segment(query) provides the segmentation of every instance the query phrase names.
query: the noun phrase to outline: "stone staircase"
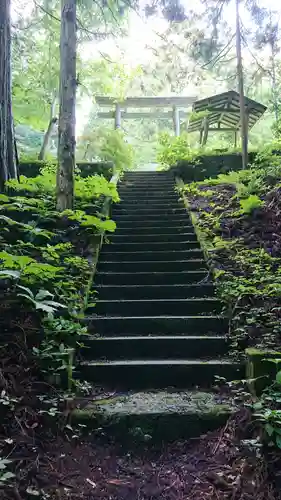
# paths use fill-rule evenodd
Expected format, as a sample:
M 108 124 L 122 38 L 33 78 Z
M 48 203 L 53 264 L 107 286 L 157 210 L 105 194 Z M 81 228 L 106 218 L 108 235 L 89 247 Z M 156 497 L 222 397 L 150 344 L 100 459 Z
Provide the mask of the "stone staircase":
M 215 375 L 231 380 L 242 377 L 241 365 L 227 357 L 228 347 L 226 339 L 228 320 L 221 313 L 221 303 L 214 295 L 214 290 L 204 258 L 190 219 L 183 205 L 178 200 L 173 178 L 169 172 L 131 172 L 126 174 L 119 186 L 121 203 L 114 207 L 112 218 L 117 222 L 117 230 L 102 247 L 94 287 L 97 293 L 96 305 L 87 309 L 87 320 L 91 334 L 86 341 L 86 348 L 83 352 L 84 360 L 80 365 L 80 378 L 118 390 L 141 390 L 144 398 L 156 390 L 161 391 L 161 401 L 166 400 L 163 390 L 186 391 L 193 397 L 195 388 L 205 392 L 213 385 Z M 157 402 L 153 394 L 154 413 L 157 412 Z M 128 408 L 128 401 L 123 401 L 123 407 Z

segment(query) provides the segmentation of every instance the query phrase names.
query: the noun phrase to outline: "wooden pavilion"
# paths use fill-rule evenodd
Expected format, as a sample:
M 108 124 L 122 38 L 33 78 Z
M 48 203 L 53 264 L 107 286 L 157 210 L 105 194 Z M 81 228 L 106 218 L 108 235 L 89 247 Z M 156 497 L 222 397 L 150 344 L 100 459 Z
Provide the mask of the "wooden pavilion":
M 241 130 L 240 110 L 239 93 L 232 90 L 193 102 L 192 110 L 194 114 L 194 119 L 188 123 L 188 132 L 200 131 L 200 144 L 205 145 L 207 141 L 209 132 L 222 132 L 224 131 L 233 132 L 234 136 L 234 143 L 236 148 L 238 132 Z M 247 136 L 249 130 L 254 126 L 267 109 L 264 105 L 254 100 L 245 97 L 245 107 L 247 126 Z M 204 116 L 200 117 L 199 112 Z M 195 117 L 198 112 L 198 118 Z

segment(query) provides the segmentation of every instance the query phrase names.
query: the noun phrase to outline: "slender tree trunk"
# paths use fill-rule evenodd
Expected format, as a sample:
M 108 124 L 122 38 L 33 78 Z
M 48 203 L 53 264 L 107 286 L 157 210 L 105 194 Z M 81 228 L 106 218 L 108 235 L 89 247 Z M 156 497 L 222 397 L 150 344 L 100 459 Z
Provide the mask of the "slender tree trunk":
M 38 160 L 44 160 L 45 158 L 46 153 L 48 150 L 50 139 L 52 135 L 56 124 L 59 118 L 55 117 L 50 120 L 50 121 L 47 129 L 45 133 L 42 146 L 40 152 L 38 156 Z
M 278 95 L 276 77 L 276 70 L 275 55 L 275 51 L 274 42 L 270 42 L 271 52 L 271 81 L 272 89 L 273 105 L 276 123 L 277 123 L 279 119 L 278 100 Z
M 75 115 L 76 93 L 76 54 L 77 48 L 76 25 L 76 0 L 61 0 L 61 24 L 60 47 L 60 98 L 59 121 L 58 158 L 57 183 L 57 209 L 60 211 L 73 208 L 74 194 L 74 178 L 75 156 Z
M 57 98 L 55 94 L 51 104 L 50 116 L 50 120 L 46 131 L 44 137 L 42 145 L 40 152 L 38 156 L 38 160 L 44 160 L 49 145 L 50 139 L 54 130 L 55 126 L 58 122 L 58 118 L 55 116 L 56 110 Z
M 238 88 L 239 92 L 240 104 L 240 124 L 241 128 L 242 150 L 242 163 L 243 169 L 247 168 L 248 160 L 248 122 L 246 112 L 244 90 L 244 86 L 243 67 L 242 60 L 241 37 L 240 23 L 239 10 L 239 0 L 235 0 L 236 4 L 236 44 L 237 66 Z
M 0 3 L 0 187 L 2 190 L 6 181 L 11 178 L 17 178 L 17 168 L 15 154 L 14 130 L 13 126 L 11 92 L 11 37 L 10 0 L 1 0 Z

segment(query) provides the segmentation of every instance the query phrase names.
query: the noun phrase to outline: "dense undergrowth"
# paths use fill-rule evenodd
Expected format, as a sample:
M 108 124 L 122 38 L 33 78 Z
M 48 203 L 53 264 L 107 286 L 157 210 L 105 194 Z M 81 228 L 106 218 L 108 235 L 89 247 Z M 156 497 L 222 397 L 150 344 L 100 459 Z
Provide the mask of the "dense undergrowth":
M 38 485 L 37 477 L 42 456 L 41 441 L 63 430 L 71 436 L 75 434 L 68 422 L 69 407 L 74 389 L 81 389 L 79 381 L 74 382 L 76 348 L 80 346 L 82 337 L 88 333 L 81 321 L 86 306 L 89 287 L 95 263 L 93 259 L 102 231 L 114 231 L 116 224 L 103 213 L 103 202 L 107 196 L 115 202 L 119 200 L 116 187 L 102 176 L 83 178 L 77 173 L 75 181 L 75 209 L 59 213 L 55 209 L 55 168 L 47 165 L 36 178 L 21 178 L 19 183 L 11 180 L 7 185 L 5 194 L 0 194 L 0 280 L 1 310 L 0 322 L 1 334 L 0 398 L 1 420 L 0 445 L 0 498 L 50 498 Z
M 267 362 L 268 366 L 275 367 L 253 381 L 252 387 L 258 387 L 258 378 L 263 379 L 261 386 L 266 387 L 261 395 L 254 394 L 254 405 L 255 419 L 262 421 L 265 425 L 265 435 L 260 436 L 260 440 L 265 439 L 267 444 L 281 446 L 281 373 L 279 369 L 280 362 L 281 330 L 280 316 L 281 312 L 281 167 L 280 158 L 266 151 L 257 155 L 255 163 L 248 170 L 230 173 L 200 182 L 184 185 L 183 190 L 188 200 L 194 222 L 214 276 L 218 294 L 223 300 L 231 320 L 229 334 L 232 356 L 245 357 L 245 349 L 252 348 L 251 352 L 260 353 L 260 363 Z M 255 443 L 260 446 L 260 441 Z

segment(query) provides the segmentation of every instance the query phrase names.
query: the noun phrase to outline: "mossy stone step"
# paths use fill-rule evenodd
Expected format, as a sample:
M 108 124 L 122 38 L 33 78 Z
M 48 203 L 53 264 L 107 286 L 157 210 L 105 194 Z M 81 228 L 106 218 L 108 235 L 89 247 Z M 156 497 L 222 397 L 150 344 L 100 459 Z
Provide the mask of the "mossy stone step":
M 169 391 L 140 392 L 116 395 L 109 398 L 93 401 L 89 400 L 76 409 L 72 414 L 72 422 L 86 425 L 88 429 L 96 429 L 101 428 L 102 432 L 113 435 L 123 443 L 130 440 L 134 443 L 172 441 L 194 437 L 223 425 L 232 413 L 233 409 L 229 403 L 222 401 L 215 395 L 210 392 L 196 391 Z
M 129 360 L 119 360 L 101 361 L 99 360 L 87 361 L 80 363 L 77 375 L 80 378 L 99 384 L 104 384 L 109 387 L 119 388 L 131 390 L 136 389 L 150 389 L 170 387 L 184 388 L 199 387 L 211 387 L 215 381 L 215 376 L 223 377 L 230 381 L 243 378 L 244 375 L 242 367 L 239 363 L 225 359 L 170 359 L 165 360 L 161 359 L 145 360 L 141 359 Z
M 137 213 L 133 214 L 113 214 L 112 219 L 116 221 L 118 227 L 118 225 L 130 222 L 132 226 L 136 223 L 145 226 L 149 223 L 151 226 L 164 225 L 169 226 L 173 225 L 178 226 L 185 224 L 192 225 L 189 217 L 186 212 L 180 215 L 168 214 L 163 215 L 163 214 L 152 214 L 144 216 L 143 214 Z
M 197 284 L 202 282 L 205 283 L 209 281 L 209 274 L 207 270 L 208 269 L 200 271 L 160 272 L 133 272 L 128 273 L 120 272 L 102 272 L 98 271 L 95 275 L 95 283 L 100 284 L 137 285 L 163 285 L 186 284 Z
M 221 301 L 215 298 L 190 298 L 186 299 L 156 299 L 119 300 L 97 300 L 95 304 L 87 306 L 86 314 L 94 314 L 110 316 L 118 314 L 125 317 L 130 316 L 141 316 L 139 315 L 150 316 L 162 315 L 169 316 L 176 316 L 192 314 L 209 313 L 218 314 L 221 312 L 222 306 Z
M 126 216 L 115 217 L 113 214 L 112 218 L 116 223 L 118 231 L 122 230 L 126 230 L 128 228 L 131 232 L 131 229 L 137 230 L 139 228 L 147 228 L 154 227 L 161 228 L 170 227 L 174 225 L 177 227 L 182 227 L 189 228 L 190 232 L 194 230 L 190 220 L 187 216 L 181 217 L 169 216 L 165 217 L 165 216 L 147 218 Z
M 115 251 L 111 248 L 112 249 L 102 249 L 100 256 L 100 260 L 117 261 L 147 261 L 145 260 L 154 261 L 160 261 L 167 260 L 171 261 L 187 259 L 203 259 L 203 252 L 200 248 L 181 250 L 172 250 L 164 251 L 166 250 L 145 251 L 119 252 Z
M 121 201 L 126 200 L 126 202 L 130 202 L 132 200 L 148 200 L 152 201 L 161 200 L 161 201 L 166 200 L 167 204 L 176 202 L 179 200 L 180 196 L 175 192 L 166 193 L 162 191 L 155 191 L 151 193 L 149 193 L 146 191 L 139 192 L 139 191 L 134 192 L 130 191 L 130 193 L 128 190 L 128 193 L 120 193 L 120 197 Z
M 200 244 L 196 241 L 184 240 L 180 242 L 171 242 L 163 241 L 157 242 L 129 243 L 112 243 L 104 244 L 102 248 L 102 252 L 111 250 L 113 252 L 125 252 L 146 251 L 150 251 L 167 250 L 184 250 L 200 248 Z
M 206 262 L 202 259 L 188 259 L 190 260 L 166 261 L 168 260 L 158 261 L 124 261 L 120 262 L 100 260 L 98 266 L 99 271 L 110 272 L 133 272 L 137 270 L 139 272 L 176 272 L 192 270 L 201 270 L 206 268 Z
M 121 203 L 113 207 L 113 211 L 117 208 L 125 207 L 132 208 L 138 208 L 137 207 L 146 209 L 147 208 L 155 209 L 160 208 L 167 208 L 165 207 L 174 208 L 182 208 L 183 206 L 181 200 L 176 200 L 169 203 L 165 202 L 165 199 L 154 200 L 148 199 L 142 200 L 134 199 L 127 201 L 125 196 Z
M 130 300 L 138 299 L 167 299 L 171 298 L 174 299 L 200 297 L 209 297 L 214 295 L 214 287 L 211 283 L 199 285 L 197 284 L 190 284 L 154 285 L 109 285 L 101 285 L 95 286 L 92 295 L 91 301 L 97 299 L 104 299 L 108 300 L 112 299 L 116 299 L 120 300 L 125 299 L 132 299 Z
M 96 316 L 88 317 L 84 320 L 88 326 L 90 333 L 95 334 L 112 336 L 133 335 L 194 335 L 194 331 L 197 335 L 226 334 L 228 330 L 228 319 L 221 316 L 211 315 L 205 316 L 201 315 L 195 316 L 160 316 L 134 316 L 130 317 L 114 316 Z
M 193 241 L 197 242 L 197 238 L 195 232 L 190 232 L 190 228 L 186 228 L 184 232 L 178 231 L 177 233 L 173 232 L 163 232 L 163 228 L 158 228 L 158 232 L 156 232 L 154 227 L 152 231 L 150 227 L 150 231 L 143 233 L 138 233 L 132 234 L 124 233 L 124 231 L 107 236 L 109 242 L 124 243 L 150 243 L 150 242 L 154 243 L 177 242 L 189 241 Z
M 162 239 L 169 241 L 170 238 L 166 238 L 166 234 L 172 237 L 176 237 L 180 234 L 184 235 L 183 239 L 197 240 L 196 235 L 192 226 L 188 223 L 188 219 L 185 224 L 173 226 L 166 224 L 162 225 L 158 225 L 158 222 L 151 224 L 147 224 L 143 221 L 141 225 L 136 225 L 136 221 L 132 221 L 121 228 L 119 223 L 116 230 L 114 234 L 109 236 L 109 241 L 114 241 L 117 237 L 124 236 L 125 241 L 133 241 L 134 236 L 142 235 L 142 242 L 150 241 L 151 236 L 156 237 L 157 235 L 161 235 Z
M 185 208 L 181 208 L 178 203 L 174 205 L 166 205 L 168 204 L 157 206 L 150 206 L 140 207 L 136 205 L 126 205 L 123 203 L 113 208 L 113 215 L 121 215 L 134 214 L 136 213 L 141 214 L 145 217 L 147 215 L 155 214 L 157 216 L 163 216 L 167 214 L 179 215 L 184 214 L 187 218 L 188 214 Z
M 97 337 L 87 335 L 81 339 L 85 347 L 81 351 L 84 359 L 104 359 L 108 360 L 127 359 L 167 359 L 172 358 L 176 359 L 185 356 L 188 358 L 211 357 L 226 355 L 228 345 L 225 336 L 200 336 L 196 335 L 192 336 L 131 336 L 109 337 Z

